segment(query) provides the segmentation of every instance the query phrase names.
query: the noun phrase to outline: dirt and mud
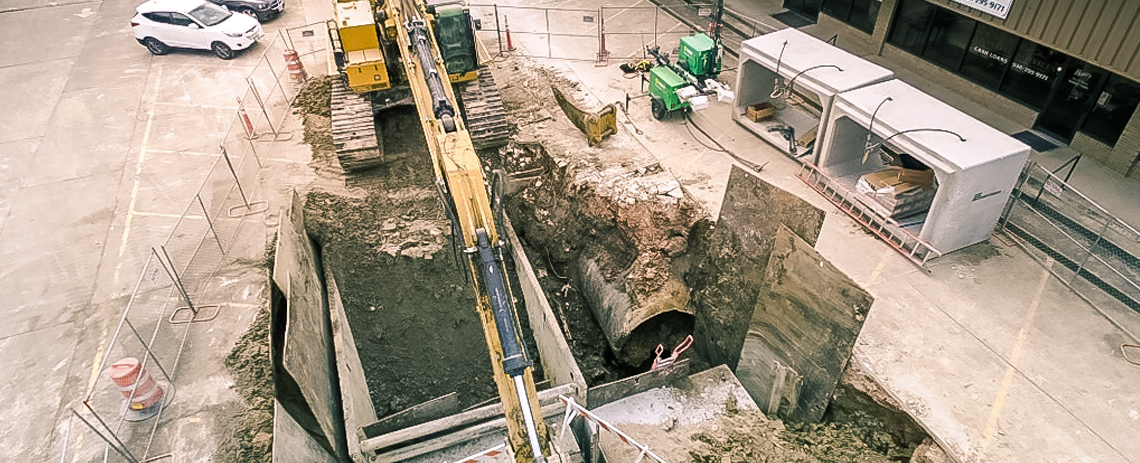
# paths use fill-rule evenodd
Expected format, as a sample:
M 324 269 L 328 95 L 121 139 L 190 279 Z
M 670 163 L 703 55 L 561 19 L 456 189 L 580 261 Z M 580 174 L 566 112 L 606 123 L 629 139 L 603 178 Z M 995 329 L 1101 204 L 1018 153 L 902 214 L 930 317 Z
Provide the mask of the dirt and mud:
M 709 248 L 713 221 L 686 195 L 674 178 L 626 137 L 614 136 L 599 148 L 588 148 L 584 138 L 559 111 L 549 89 L 552 84 L 564 89 L 577 89 L 577 85 L 547 68 L 513 57 L 495 70 L 512 121 L 518 126 L 515 144 L 492 158 L 497 166 L 511 172 L 542 173 L 540 177 L 522 185 L 508 199 L 508 211 L 517 233 L 523 240 L 579 365 L 591 386 L 647 369 L 647 364 L 633 366 L 609 347 L 591 305 L 579 263 L 584 255 L 596 258 L 607 281 L 623 281 L 627 294 L 645 294 L 676 279 L 685 283 L 692 292 L 700 289 L 699 267 Z M 837 390 L 836 400 L 822 424 L 784 424 L 755 412 L 736 412 L 728 428 L 713 432 L 695 432 L 689 456 L 695 462 L 745 462 L 774 461 L 867 462 L 906 461 L 927 436 L 923 430 L 881 393 L 863 393 L 864 389 L 874 390 L 874 381 L 856 371 L 847 375 Z M 692 324 L 679 319 L 647 329 L 665 346 L 692 332 Z M 693 366 L 698 370 L 707 366 L 698 355 Z M 569 91 L 572 96 L 583 102 L 583 92 Z M 656 344 L 636 347 L 649 350 Z
M 263 307 L 246 333 L 241 337 L 224 362 L 233 375 L 234 381 L 233 390 L 238 391 L 247 407 L 223 422 L 223 436 L 214 457 L 215 461 L 241 463 L 272 462 L 274 387 L 272 380 L 272 362 L 269 351 L 270 317 L 269 307 Z
M 498 397 L 483 330 L 475 309 L 476 298 L 466 277 L 465 256 L 454 247 L 452 229 L 438 198 L 432 166 L 414 108 L 405 107 L 385 111 L 382 122 L 386 164 L 356 177 L 356 184 L 348 189 L 316 187 L 306 195 L 305 215 L 308 231 L 320 246 L 324 267 L 335 276 L 355 340 L 378 418 L 456 391 L 461 407 L 468 407 Z M 328 99 L 302 98 L 306 124 L 305 137 L 314 147 L 313 168 L 319 172 L 336 172 L 336 159 L 328 135 L 328 120 L 322 113 L 327 110 Z M 537 352 L 532 340 L 529 352 Z
M 703 258 L 704 246 L 711 221 L 683 191 L 677 181 L 628 137 L 614 136 L 601 147 L 589 148 L 585 138 L 560 111 L 550 87 L 556 85 L 580 106 L 589 109 L 591 104 L 573 82 L 543 68 L 510 61 L 495 71 L 510 119 L 518 128 L 515 144 L 502 151 L 495 166 L 511 172 L 542 173 L 540 178 L 526 184 L 507 198 L 507 210 L 517 233 L 527 245 L 540 278 L 565 329 L 566 336 L 589 385 L 607 382 L 648 368 L 658 343 L 672 348 L 693 331 L 685 280 L 690 270 Z M 621 314 L 644 312 L 648 321 L 631 332 Z

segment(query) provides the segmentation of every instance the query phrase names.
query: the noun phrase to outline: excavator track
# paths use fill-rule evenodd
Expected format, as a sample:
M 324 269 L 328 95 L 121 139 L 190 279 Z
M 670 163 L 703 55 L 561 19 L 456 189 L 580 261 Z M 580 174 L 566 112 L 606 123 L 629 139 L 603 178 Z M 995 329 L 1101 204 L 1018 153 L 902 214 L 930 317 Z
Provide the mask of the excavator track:
M 331 94 L 332 138 L 341 167 L 348 173 L 359 172 L 381 165 L 384 161 L 383 148 L 378 139 L 375 127 L 375 119 L 371 103 L 347 88 L 342 79 L 333 79 Z
M 494 81 L 493 75 L 486 66 L 479 70 L 478 79 L 463 86 L 460 90 L 460 98 L 465 112 L 467 128 L 471 137 L 474 148 L 478 150 L 500 147 L 508 143 L 511 133 L 511 127 L 507 120 L 505 107 L 500 93 Z

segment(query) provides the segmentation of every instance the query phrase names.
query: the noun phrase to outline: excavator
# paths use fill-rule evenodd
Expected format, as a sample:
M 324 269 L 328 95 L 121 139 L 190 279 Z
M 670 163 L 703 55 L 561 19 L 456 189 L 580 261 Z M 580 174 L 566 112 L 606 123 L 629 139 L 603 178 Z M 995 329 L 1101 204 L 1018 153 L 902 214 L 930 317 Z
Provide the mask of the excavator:
M 328 21 L 331 55 L 341 79 L 333 81 L 332 94 L 333 140 L 341 166 L 348 174 L 360 172 L 385 164 L 383 140 L 379 140 L 377 123 L 386 110 L 401 106 L 414 106 L 409 77 L 402 69 L 403 64 L 416 57 L 399 47 L 397 37 L 407 18 L 392 16 L 403 14 L 399 0 L 335 0 L 335 19 Z M 489 56 L 473 33 L 479 26 L 459 0 L 417 0 L 410 5 L 419 8 L 431 33 L 430 41 L 443 63 L 438 75 L 444 76 L 458 94 L 456 110 L 463 113 L 475 149 L 493 148 L 507 144 L 510 132 L 502 101 L 489 69 L 481 64 L 489 62 Z
M 461 259 L 474 289 L 478 312 L 492 359 L 493 374 L 507 419 L 508 440 L 516 461 L 545 463 L 552 450 L 549 432 L 542 417 L 532 371 L 532 363 L 525 352 L 520 326 L 504 260 L 505 244 L 496 222 L 501 213 L 500 197 L 490 194 L 476 150 L 475 133 L 486 143 L 502 136 L 497 130 L 488 130 L 484 118 L 472 117 L 471 102 L 461 107 L 452 84 L 478 82 L 486 70 L 477 70 L 476 42 L 469 13 L 460 5 L 414 0 L 388 0 L 376 6 L 364 1 L 338 3 L 335 24 L 329 24 L 334 47 L 342 51 L 336 62 L 344 78 L 340 83 L 360 112 L 370 112 L 404 100 L 413 103 L 426 138 L 436 180 L 436 186 L 454 230 L 453 236 L 466 259 Z M 334 88 L 334 143 L 339 123 L 342 129 L 359 121 L 336 116 L 337 92 Z M 365 23 L 372 21 L 373 36 Z M 401 86 L 391 83 L 401 79 Z

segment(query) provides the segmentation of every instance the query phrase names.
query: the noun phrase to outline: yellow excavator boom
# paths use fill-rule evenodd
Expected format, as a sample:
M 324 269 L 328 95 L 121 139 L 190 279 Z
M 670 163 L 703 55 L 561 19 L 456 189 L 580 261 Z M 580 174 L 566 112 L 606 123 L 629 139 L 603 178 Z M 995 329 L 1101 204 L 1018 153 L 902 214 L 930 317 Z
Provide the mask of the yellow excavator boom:
M 436 43 L 429 14 L 418 0 L 389 0 L 384 6 L 387 19 L 385 25 L 395 36 L 433 163 L 438 186 L 444 194 L 446 207 L 467 255 L 467 269 L 473 277 L 477 306 L 491 356 L 493 371 L 507 419 L 509 441 L 518 462 L 543 462 L 550 452 L 549 433 L 543 421 L 529 361 L 522 351 L 521 332 L 502 257 L 502 243 L 495 221 L 490 197 L 481 165 L 459 110 L 447 71 Z

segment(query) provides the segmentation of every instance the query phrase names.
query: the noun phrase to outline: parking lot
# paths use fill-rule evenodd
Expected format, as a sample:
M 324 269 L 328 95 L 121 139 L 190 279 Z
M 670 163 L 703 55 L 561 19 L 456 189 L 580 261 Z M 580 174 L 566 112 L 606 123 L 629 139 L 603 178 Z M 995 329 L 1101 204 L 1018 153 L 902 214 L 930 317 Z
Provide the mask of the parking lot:
M 65 2 L 48 5 L 22 0 L 0 6 L 0 35 L 7 46 L 0 56 L 1 106 L 8 109 L 0 115 L 0 257 L 6 264 L 0 271 L 0 315 L 8 321 L 0 330 L 0 366 L 13 373 L 1 381 L 7 405 L 2 412 L 0 459 L 7 461 L 55 461 L 103 454 L 102 441 L 72 416 L 91 387 L 106 388 L 99 366 L 122 348 L 108 345 L 153 248 L 168 242 L 179 221 L 205 223 L 205 217 L 188 209 L 211 169 L 218 169 L 221 140 L 234 126 L 238 100 L 248 93 L 247 79 L 281 29 L 322 21 L 329 15 L 319 7 L 291 3 L 280 17 L 266 24 L 262 42 L 227 62 L 206 51 L 174 51 L 164 56 L 152 56 L 134 40 L 129 20 L 139 0 Z M 195 349 L 184 357 L 177 376 L 192 387 L 179 387 L 178 395 L 187 405 L 169 428 L 187 445 L 180 455 L 207 457 L 213 450 L 195 439 L 211 419 L 202 408 L 235 400 L 215 371 L 200 369 L 201 358 L 221 358 L 249 323 L 265 298 L 264 275 L 237 272 L 224 288 L 234 299 L 213 325 L 196 325 L 188 339 Z M 255 258 L 264 252 L 265 220 L 272 212 L 242 221 L 229 257 Z M 306 173 L 289 162 L 300 141 L 274 141 L 271 133 L 257 141 L 260 161 L 290 166 L 281 170 Z M 269 132 L 257 111 L 250 113 L 260 132 Z

